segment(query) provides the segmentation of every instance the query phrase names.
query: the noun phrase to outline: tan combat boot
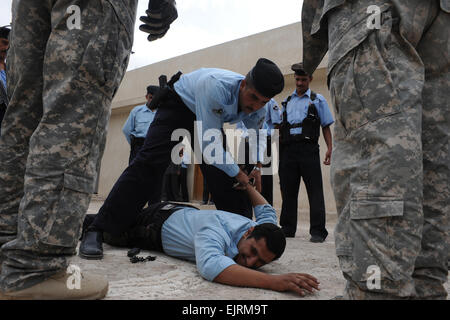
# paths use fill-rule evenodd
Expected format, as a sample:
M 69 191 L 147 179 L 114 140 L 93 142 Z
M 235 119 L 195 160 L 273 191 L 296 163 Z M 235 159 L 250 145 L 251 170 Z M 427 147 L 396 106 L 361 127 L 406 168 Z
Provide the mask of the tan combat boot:
M 87 273 L 72 274 L 62 271 L 52 276 L 48 279 L 40 283 L 29 288 L 17 291 L 7 292 L 0 292 L 0 300 L 92 300 L 101 299 L 105 297 L 108 291 L 108 282 L 106 278 L 100 275 L 96 275 Z

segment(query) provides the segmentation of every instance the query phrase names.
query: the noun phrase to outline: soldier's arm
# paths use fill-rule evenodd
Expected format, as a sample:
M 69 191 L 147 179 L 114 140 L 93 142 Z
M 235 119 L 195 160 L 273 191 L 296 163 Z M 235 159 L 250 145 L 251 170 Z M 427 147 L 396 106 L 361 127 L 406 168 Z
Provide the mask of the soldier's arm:
M 320 0 L 306 0 L 303 2 L 302 13 L 302 23 L 303 45 L 303 62 L 305 71 L 309 74 L 312 75 L 324 57 L 328 49 L 328 36 L 326 28 L 321 28 L 318 32 L 313 35 L 311 33 L 312 25 L 316 14 L 316 10 L 320 9 Z
M 175 0 L 149 0 L 148 10 L 146 10 L 146 16 L 141 16 L 139 20 L 145 24 L 140 25 L 139 29 L 144 32 L 149 33 L 148 41 L 153 41 L 163 37 L 169 29 L 172 22 L 177 19 L 178 15 Z

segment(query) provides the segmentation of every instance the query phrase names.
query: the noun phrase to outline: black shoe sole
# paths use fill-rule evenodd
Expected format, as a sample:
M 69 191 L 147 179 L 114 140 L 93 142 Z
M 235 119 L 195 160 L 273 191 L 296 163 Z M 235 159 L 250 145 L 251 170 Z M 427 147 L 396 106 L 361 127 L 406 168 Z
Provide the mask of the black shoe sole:
M 103 254 L 99 255 L 86 255 L 80 252 L 79 255 L 81 258 L 89 260 L 101 260 L 103 258 Z
M 325 239 L 321 240 L 314 240 L 310 239 L 310 242 L 315 243 L 321 243 L 325 242 Z

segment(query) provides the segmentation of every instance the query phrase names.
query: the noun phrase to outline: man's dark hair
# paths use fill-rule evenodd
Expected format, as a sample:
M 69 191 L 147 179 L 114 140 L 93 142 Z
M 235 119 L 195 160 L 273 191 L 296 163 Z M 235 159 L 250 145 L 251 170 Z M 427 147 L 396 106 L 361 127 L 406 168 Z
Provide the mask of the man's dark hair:
M 147 88 L 147 95 L 150 94 L 155 95 L 159 90 L 160 89 L 159 86 L 151 85 L 150 84 Z
M 9 38 L 10 30 L 9 26 L 3 26 L 1 27 L 0 28 L 0 38 L 8 39 Z
M 254 227 L 254 229 L 248 238 L 255 238 L 255 240 L 259 240 L 261 238 L 265 238 L 267 247 L 270 251 L 276 255 L 275 260 L 277 260 L 283 253 L 285 249 L 286 245 L 286 240 L 285 235 L 281 228 L 274 224 L 270 223 L 263 223 Z
M 249 71 L 245 77 L 246 85 L 253 89 L 255 89 L 255 86 L 251 75 Z

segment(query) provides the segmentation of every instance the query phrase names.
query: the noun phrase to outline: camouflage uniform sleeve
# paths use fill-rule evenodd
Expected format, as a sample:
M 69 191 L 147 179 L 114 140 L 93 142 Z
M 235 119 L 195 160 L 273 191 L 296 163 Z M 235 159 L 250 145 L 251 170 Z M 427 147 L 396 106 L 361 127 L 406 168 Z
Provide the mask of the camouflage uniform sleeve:
M 303 53 L 303 60 L 305 71 L 309 74 L 313 74 L 328 50 L 328 34 L 326 28 L 320 28 L 313 36 L 311 33 L 314 19 L 319 12 L 321 12 L 323 5 L 323 0 L 306 0 L 303 2 L 302 13 Z

